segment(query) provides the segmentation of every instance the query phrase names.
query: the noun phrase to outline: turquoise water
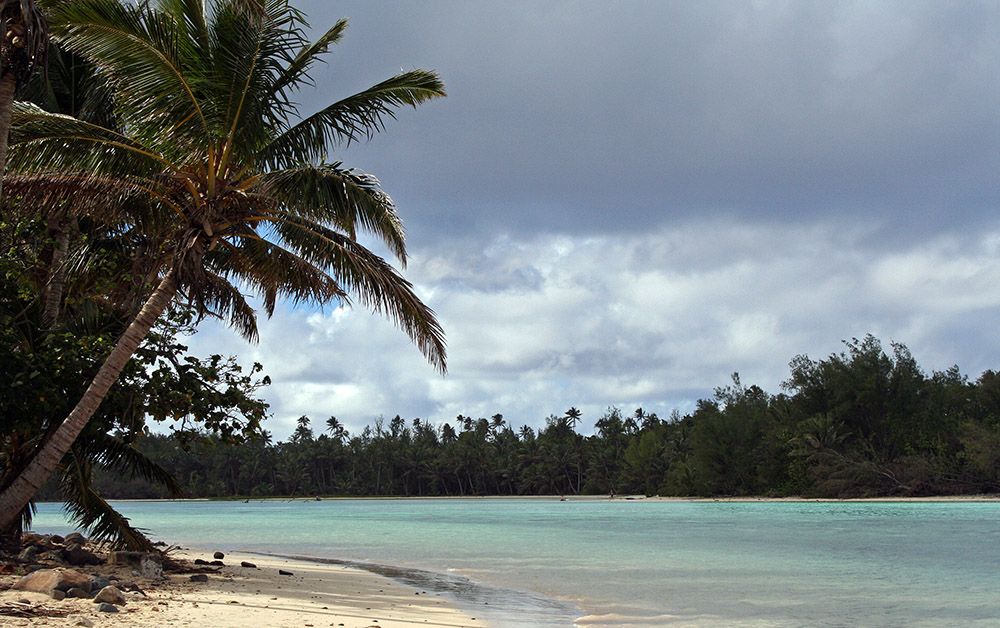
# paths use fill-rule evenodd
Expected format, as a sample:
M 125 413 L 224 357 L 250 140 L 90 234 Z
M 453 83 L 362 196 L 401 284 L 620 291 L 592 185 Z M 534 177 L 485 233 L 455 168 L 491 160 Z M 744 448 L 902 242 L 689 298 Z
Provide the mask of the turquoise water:
M 755 502 L 745 503 L 621 501 L 470 500 L 354 500 L 234 502 L 117 502 L 116 507 L 156 538 L 187 546 L 334 559 L 400 567 L 388 574 L 421 587 L 446 591 L 492 624 L 502 626 L 592 624 L 596 625 L 933 626 L 1000 625 L 1000 503 L 875 503 Z M 59 504 L 41 504 L 34 528 L 55 533 L 68 529 Z

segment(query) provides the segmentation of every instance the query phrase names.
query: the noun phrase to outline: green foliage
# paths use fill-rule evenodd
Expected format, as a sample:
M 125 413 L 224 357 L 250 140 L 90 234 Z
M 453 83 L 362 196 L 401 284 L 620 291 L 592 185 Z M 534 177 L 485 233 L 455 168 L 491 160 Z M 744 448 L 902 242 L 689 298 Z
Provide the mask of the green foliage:
M 345 495 L 402 495 L 648 494 L 705 496 L 794 495 L 840 497 L 976 493 L 1000 491 L 1000 376 L 990 370 L 971 383 L 955 368 L 926 376 L 902 345 L 893 345 L 888 355 L 874 337 L 847 342 L 845 352 L 816 361 L 804 356 L 794 358 L 784 394 L 770 395 L 757 386 L 743 386 L 738 376 L 685 417 L 675 412 L 665 421 L 640 409 L 627 416 L 613 407 L 597 418 L 590 436 L 577 432 L 582 415 L 575 409 L 549 417 L 542 429 L 516 428 L 500 413 L 486 419 L 464 416 L 436 425 L 423 419 L 381 418 L 352 436 L 334 416 L 325 422 L 328 433 L 314 434 L 309 417 L 301 417 L 294 435 L 285 443 L 255 438 L 239 448 L 220 447 L 210 437 L 189 452 L 180 451 L 172 437 L 146 435 L 140 444 L 150 457 L 175 472 L 191 495 L 215 497 L 334 494 Z M 161 491 L 101 476 L 102 488 L 123 497 L 163 496 Z

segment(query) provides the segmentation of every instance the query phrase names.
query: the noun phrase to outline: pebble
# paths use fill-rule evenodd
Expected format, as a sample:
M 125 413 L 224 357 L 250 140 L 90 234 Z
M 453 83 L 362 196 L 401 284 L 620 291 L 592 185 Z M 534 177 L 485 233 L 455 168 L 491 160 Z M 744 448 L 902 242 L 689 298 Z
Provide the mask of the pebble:
M 204 574 L 195 574 L 190 576 L 190 581 L 195 582 L 208 582 L 208 576 Z
M 118 609 L 115 605 L 105 602 L 101 602 L 98 608 L 98 611 L 108 613 L 119 613 Z

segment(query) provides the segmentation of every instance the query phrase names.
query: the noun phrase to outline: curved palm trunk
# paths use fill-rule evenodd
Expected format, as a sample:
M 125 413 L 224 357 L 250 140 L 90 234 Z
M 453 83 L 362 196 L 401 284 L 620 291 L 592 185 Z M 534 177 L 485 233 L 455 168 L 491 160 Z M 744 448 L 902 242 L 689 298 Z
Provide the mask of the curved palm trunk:
M 8 146 L 8 141 L 10 125 L 11 111 L 17 84 L 16 78 L 13 72 L 6 72 L 0 79 L 0 201 L 3 197 L 2 187 L 3 175 L 5 174 Z
M 140 344 L 148 334 L 153 325 L 167 307 L 177 290 L 173 272 L 169 271 L 160 282 L 139 313 L 121 337 L 74 409 L 38 452 L 20 475 L 0 495 L 0 530 L 7 530 L 19 520 L 20 513 L 56 468 L 97 409 Z

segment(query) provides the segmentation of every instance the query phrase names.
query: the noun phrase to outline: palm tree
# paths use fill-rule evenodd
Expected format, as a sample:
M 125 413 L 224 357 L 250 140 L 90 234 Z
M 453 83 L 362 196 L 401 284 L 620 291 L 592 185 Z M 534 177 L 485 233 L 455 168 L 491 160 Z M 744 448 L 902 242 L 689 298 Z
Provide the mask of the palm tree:
M 570 407 L 565 413 L 565 417 L 570 428 L 574 428 L 580 423 L 582 415 L 581 411 L 574 407 Z
M 241 292 L 241 286 L 260 294 L 266 314 L 272 315 L 279 295 L 297 302 L 349 302 L 351 294 L 401 327 L 440 372 L 446 369 L 444 334 L 434 315 L 393 266 L 357 242 L 358 231 L 380 238 L 402 266 L 407 261 L 403 229 L 395 205 L 373 177 L 325 160 L 331 149 L 377 133 L 396 109 L 445 95 L 437 75 L 423 70 L 404 72 L 299 120 L 293 93 L 310 82 L 309 69 L 342 35 L 347 21 L 340 20 L 314 43 L 304 37 L 305 18 L 285 0 L 215 0 L 210 8 L 197 1 L 167 0 L 135 5 L 114 0 L 67 0 L 52 8 L 52 32 L 66 48 L 93 63 L 108 79 L 123 132 L 16 102 L 12 121 L 11 186 L 21 200 L 43 210 L 64 206 L 68 198 L 92 197 L 90 215 L 156 235 L 148 256 L 158 269 L 151 294 L 103 364 L 80 401 L 16 480 L 0 492 L 0 530 L 8 526 L 65 455 L 156 320 L 178 296 L 190 302 L 202 316 L 223 317 L 247 339 L 257 338 L 255 312 Z
M 348 437 L 348 433 L 344 425 L 334 416 L 331 416 L 326 420 L 327 430 L 336 442 L 341 443 Z
M 0 38 L 0 198 L 2 198 L 2 177 L 5 172 L 8 148 L 8 139 L 11 121 L 11 110 L 17 90 L 29 79 L 35 66 L 44 62 L 47 49 L 49 36 L 46 20 L 33 0 L 0 0 L 0 23 L 2 23 L 2 38 Z

